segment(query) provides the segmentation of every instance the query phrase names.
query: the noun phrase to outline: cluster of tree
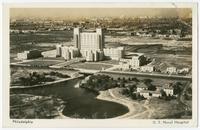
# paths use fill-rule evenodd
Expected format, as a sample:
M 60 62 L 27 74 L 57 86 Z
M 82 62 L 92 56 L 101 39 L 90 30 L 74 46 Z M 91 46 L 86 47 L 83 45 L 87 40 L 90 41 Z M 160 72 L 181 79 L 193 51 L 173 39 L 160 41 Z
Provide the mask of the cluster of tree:
M 125 82 L 130 81 L 140 82 L 139 81 L 137 78 L 133 77 L 132 78 L 130 77 L 129 76 L 127 80 L 124 76 L 123 78 L 118 77 L 117 80 L 120 81 L 121 81 L 121 80 Z
M 80 87 L 89 89 L 90 90 L 98 92 L 102 90 L 105 90 L 116 87 L 117 85 L 117 81 L 113 80 L 114 79 L 109 76 L 105 75 L 93 75 L 91 76 L 90 76 L 86 83 L 82 83 L 80 86 Z
M 62 73 L 51 71 L 49 74 L 52 76 L 56 76 L 62 78 L 69 78 L 70 76 L 62 74 Z
M 156 90 L 156 86 L 152 84 L 152 80 L 150 79 L 145 79 L 143 80 L 144 84 L 148 86 L 148 90 L 155 91 Z
M 56 80 L 54 79 L 49 77 L 45 77 L 44 73 L 40 74 L 36 72 L 31 72 L 33 73 L 28 73 L 30 74 L 26 77 L 20 77 L 19 80 L 19 84 L 26 86 L 29 86 L 39 84 L 46 82 L 50 82 Z
M 138 79 L 133 77 L 134 78 L 130 78 L 130 76 L 127 80 L 124 76 L 123 78 L 118 77 L 117 79 L 118 83 L 118 86 L 121 87 L 125 87 L 125 84 L 130 81 L 139 82 L 139 80 Z
M 191 86 L 187 88 L 183 95 L 185 100 L 192 100 L 192 90 Z
M 186 93 L 183 95 L 185 100 L 192 100 L 192 95 L 190 95 L 187 93 Z
M 184 85 L 180 82 L 176 82 L 176 83 L 172 85 L 174 86 L 172 86 L 174 91 L 174 95 L 180 95 L 182 93 L 183 89 L 182 86 Z
M 22 118 L 29 119 L 36 119 L 40 118 L 41 119 L 54 118 L 54 116 L 58 115 L 58 113 L 57 108 L 61 106 L 62 104 L 62 102 L 56 98 L 54 97 L 52 97 L 49 99 L 42 98 L 38 100 L 34 100 L 25 104 L 22 105 L 20 104 L 16 107 L 13 109 L 11 107 L 10 114 L 11 118 L 20 119 L 24 119 Z M 22 97 L 21 100 L 23 99 Z
M 24 103 L 21 96 L 11 95 L 10 96 L 10 105 L 13 106 L 17 105 L 22 104 Z

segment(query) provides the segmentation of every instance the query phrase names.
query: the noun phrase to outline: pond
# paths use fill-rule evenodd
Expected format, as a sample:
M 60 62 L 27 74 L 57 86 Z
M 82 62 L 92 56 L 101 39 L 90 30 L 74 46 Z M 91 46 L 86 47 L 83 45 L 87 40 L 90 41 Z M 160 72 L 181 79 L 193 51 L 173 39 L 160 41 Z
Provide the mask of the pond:
M 79 79 L 74 79 L 72 80 L 43 87 L 30 88 L 24 89 L 16 89 L 11 91 L 11 93 L 26 94 L 31 94 L 41 96 L 47 96 L 51 95 L 56 96 L 66 102 L 66 106 L 63 111 L 63 115 L 70 117 L 76 118 L 97 119 L 111 118 L 119 116 L 124 114 L 128 112 L 129 111 L 127 107 L 123 105 L 116 103 L 113 102 L 96 99 L 97 95 L 85 89 L 81 88 L 75 88 L 74 86 L 82 80 L 84 78 L 77 78 Z

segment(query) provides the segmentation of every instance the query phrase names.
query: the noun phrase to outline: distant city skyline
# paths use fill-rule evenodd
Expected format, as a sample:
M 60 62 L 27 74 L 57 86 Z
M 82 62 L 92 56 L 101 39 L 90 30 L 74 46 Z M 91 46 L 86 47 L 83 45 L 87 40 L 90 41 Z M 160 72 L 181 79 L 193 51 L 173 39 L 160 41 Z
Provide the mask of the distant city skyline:
M 43 18 L 62 19 L 77 19 L 81 18 L 102 17 L 121 17 L 119 18 L 126 17 L 187 17 L 192 17 L 192 10 L 189 8 L 141 8 L 11 8 L 10 11 L 10 17 L 13 18 Z

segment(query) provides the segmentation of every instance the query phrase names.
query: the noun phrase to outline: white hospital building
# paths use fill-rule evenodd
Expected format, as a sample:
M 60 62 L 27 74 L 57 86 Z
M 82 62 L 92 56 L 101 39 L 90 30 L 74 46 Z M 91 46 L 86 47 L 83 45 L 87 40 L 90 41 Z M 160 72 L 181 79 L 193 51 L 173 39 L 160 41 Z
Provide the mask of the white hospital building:
M 70 47 L 61 45 L 57 45 L 56 48 L 56 53 L 57 57 L 62 57 L 66 60 L 74 59 L 75 58 L 79 56 L 79 50 L 78 49 L 74 47 Z
M 124 56 L 124 49 L 123 47 L 113 48 L 104 48 L 104 36 L 103 31 L 101 28 L 97 28 L 96 31 L 83 31 L 79 28 L 74 28 L 74 40 L 76 48 L 78 48 L 79 49 L 82 56 L 86 58 L 86 61 L 99 61 L 105 59 L 103 58 L 109 59 L 113 59 L 118 60 Z
M 140 68 L 140 66 L 144 65 L 146 62 L 146 56 L 145 58 L 143 54 L 137 54 L 133 56 L 129 63 L 132 68 L 135 69 Z
M 88 61 L 94 62 L 96 61 L 100 61 L 106 58 L 106 59 L 110 59 L 119 60 L 124 57 L 124 49 L 123 47 L 113 48 L 104 48 L 104 37 L 103 30 L 100 28 L 98 28 L 94 31 L 87 31 L 89 30 L 83 31 L 82 29 L 78 28 L 74 28 L 74 33 L 73 35 L 74 39 L 75 47 L 66 47 L 62 45 L 57 45 L 56 48 L 56 53 L 57 57 L 63 57 L 67 60 L 73 59 L 75 57 L 81 56 L 85 58 L 87 62 Z
M 21 53 L 17 53 L 17 59 L 22 60 L 32 59 L 37 58 L 42 56 L 41 53 L 41 51 L 34 49 L 35 50 L 25 51 Z
M 124 47 L 120 47 L 116 48 L 107 48 L 103 49 L 104 53 L 104 57 L 107 59 L 110 59 L 119 60 L 124 57 Z

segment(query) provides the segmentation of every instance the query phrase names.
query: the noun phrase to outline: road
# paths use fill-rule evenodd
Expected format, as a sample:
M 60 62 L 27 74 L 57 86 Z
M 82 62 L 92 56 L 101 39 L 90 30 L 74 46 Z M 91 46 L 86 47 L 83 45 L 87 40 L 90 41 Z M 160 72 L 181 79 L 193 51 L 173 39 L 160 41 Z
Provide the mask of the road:
M 191 81 L 191 76 L 187 76 L 173 75 L 162 74 L 150 73 L 133 72 L 128 72 L 118 71 L 104 70 L 105 71 L 100 71 L 99 74 L 104 74 L 117 75 L 132 76 L 146 77 L 155 78 L 164 78 L 168 79 L 187 80 Z

